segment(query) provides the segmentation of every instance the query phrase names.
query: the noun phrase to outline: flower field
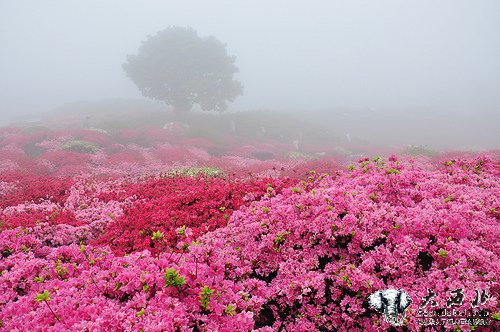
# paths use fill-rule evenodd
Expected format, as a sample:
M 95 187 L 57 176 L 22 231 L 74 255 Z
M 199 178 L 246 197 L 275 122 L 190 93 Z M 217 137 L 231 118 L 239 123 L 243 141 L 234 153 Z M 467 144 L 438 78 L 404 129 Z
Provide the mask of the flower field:
M 479 155 L 461 153 L 439 154 L 431 157 L 400 155 L 354 159 L 325 145 L 321 159 L 315 155 L 317 148 L 299 153 L 290 143 L 268 140 L 242 141 L 225 135 L 223 145 L 205 136 L 187 134 L 182 128 L 166 129 L 151 127 L 111 131 L 74 129 L 29 131 L 18 128 L 0 128 L 0 331 L 388 331 L 435 331 L 458 330 L 494 331 L 499 328 L 500 224 L 500 160 L 498 151 Z M 412 300 L 401 327 L 394 327 L 366 302 L 369 295 L 383 289 L 403 289 Z M 420 311 L 431 307 L 461 310 L 482 309 L 489 324 L 457 324 L 422 327 Z M 436 295 L 430 304 L 424 303 L 431 290 Z M 454 302 L 449 293 L 462 295 L 460 303 Z

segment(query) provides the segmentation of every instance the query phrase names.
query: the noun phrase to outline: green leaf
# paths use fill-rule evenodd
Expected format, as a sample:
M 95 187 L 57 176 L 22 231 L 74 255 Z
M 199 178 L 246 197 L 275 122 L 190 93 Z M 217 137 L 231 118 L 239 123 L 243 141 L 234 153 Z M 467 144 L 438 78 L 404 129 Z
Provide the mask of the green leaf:
M 172 268 L 167 268 L 166 270 L 163 278 L 165 282 L 165 286 L 167 287 L 172 286 L 177 287 L 181 286 L 185 284 L 185 278 L 179 275 L 179 273 Z
M 161 231 L 158 231 L 154 232 L 152 237 L 150 238 L 155 241 L 163 240 L 164 236 L 162 232 Z
M 214 293 L 214 289 L 209 288 L 208 286 L 204 286 L 201 291 L 200 296 L 199 302 L 201 306 L 205 309 L 209 309 L 211 295 Z
M 278 246 L 279 246 L 283 243 L 284 243 L 285 240 L 284 235 L 283 233 L 278 233 L 275 239 L 274 238 L 274 243 Z
M 449 195 L 448 197 L 444 199 L 444 202 L 447 203 L 453 200 L 454 200 L 454 195 Z
M 180 237 L 181 236 L 185 234 L 186 227 L 185 225 L 183 226 L 179 229 L 178 229 L 177 233 Z
M 447 251 L 443 249 L 440 249 L 438 253 L 439 257 L 443 258 L 443 259 L 447 257 Z
M 233 305 L 229 304 L 225 309 L 225 313 L 229 314 L 230 316 L 234 316 L 235 314 L 235 309 Z
M 386 174 L 400 174 L 400 171 L 396 169 L 392 168 L 388 168 L 390 169 L 386 169 Z
M 348 287 L 351 287 L 352 285 L 352 283 L 349 278 L 347 274 L 345 274 L 342 276 L 342 280 L 346 282 Z
M 50 293 L 46 290 L 45 289 L 42 293 L 38 294 L 37 294 L 35 298 L 36 302 L 45 301 L 50 301 Z

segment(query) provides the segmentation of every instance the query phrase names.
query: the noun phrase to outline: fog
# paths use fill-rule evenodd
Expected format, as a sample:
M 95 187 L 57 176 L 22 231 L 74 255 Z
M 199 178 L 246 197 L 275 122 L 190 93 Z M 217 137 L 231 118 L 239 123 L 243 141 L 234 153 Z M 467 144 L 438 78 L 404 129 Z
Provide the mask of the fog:
M 500 5 L 497 0 L 361 1 L 204 1 L 56 0 L 36 1 L 0 0 L 0 124 L 20 117 L 49 111 L 77 101 L 95 101 L 111 99 L 144 99 L 134 84 L 124 73 L 122 67 L 127 55 L 136 53 L 141 41 L 150 35 L 169 26 L 190 26 L 201 36 L 212 35 L 227 44 L 228 53 L 236 56 L 237 78 L 244 86 L 244 94 L 229 105 L 229 112 L 261 109 L 285 112 L 303 112 L 314 121 L 330 120 L 341 136 L 349 134 L 386 144 L 398 142 L 398 135 L 405 138 L 400 143 L 436 145 L 436 140 L 445 139 L 448 145 L 500 148 L 500 136 L 495 129 L 500 119 Z

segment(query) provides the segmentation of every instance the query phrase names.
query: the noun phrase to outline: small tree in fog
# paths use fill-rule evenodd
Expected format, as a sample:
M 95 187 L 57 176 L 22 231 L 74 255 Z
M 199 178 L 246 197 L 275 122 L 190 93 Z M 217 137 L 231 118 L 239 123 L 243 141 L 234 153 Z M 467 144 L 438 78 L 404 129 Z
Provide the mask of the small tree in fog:
M 177 114 L 181 115 L 189 112 L 194 104 L 198 104 L 202 110 L 211 111 L 222 111 L 226 109 L 226 101 L 232 101 L 238 96 L 242 94 L 243 88 L 240 82 L 234 80 L 233 76 L 239 69 L 234 65 L 235 57 L 227 55 L 226 46 L 214 37 L 200 38 L 192 28 L 170 27 L 148 38 L 142 42 L 137 55 L 127 55 L 127 61 L 123 65 L 124 70 L 137 86 L 145 97 L 162 101 L 172 106 Z

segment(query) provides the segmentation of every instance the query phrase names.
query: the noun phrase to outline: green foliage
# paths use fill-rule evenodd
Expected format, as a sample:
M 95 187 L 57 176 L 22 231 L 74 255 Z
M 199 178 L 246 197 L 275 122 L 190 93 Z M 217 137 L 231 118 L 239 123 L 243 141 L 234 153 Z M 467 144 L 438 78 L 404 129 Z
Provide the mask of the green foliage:
M 449 195 L 448 197 L 444 199 L 444 202 L 447 203 L 454 200 L 454 195 Z
M 297 151 L 292 151 L 286 154 L 289 159 L 309 160 L 315 159 L 312 156 L 306 153 L 301 152 Z
M 437 152 L 424 146 L 415 146 L 411 145 L 413 146 L 408 146 L 403 150 L 403 154 L 415 156 L 424 156 L 433 157 L 437 155 Z
M 163 177 L 183 177 L 181 176 L 190 177 L 196 177 L 202 175 L 208 177 L 221 177 L 224 175 L 224 171 L 218 168 L 212 167 L 185 167 L 183 168 L 175 169 L 168 172 L 163 175 Z
M 235 307 L 233 305 L 229 304 L 225 309 L 225 313 L 226 313 L 231 316 L 234 316 L 235 314 Z
M 386 169 L 386 174 L 400 174 L 400 171 L 396 169 L 392 168 L 388 168 L 390 169 Z
M 66 268 L 59 265 L 58 264 L 55 268 L 56 272 L 58 276 L 63 277 L 67 274 L 67 270 Z
M 351 287 L 352 285 L 352 283 L 349 278 L 347 274 L 345 274 L 342 276 L 342 280 L 346 282 L 348 287 Z
M 183 286 L 185 283 L 185 278 L 179 275 L 179 273 L 173 268 L 167 268 L 166 270 L 163 278 L 165 282 L 165 286 L 167 287 L 171 286 L 178 287 Z
M 238 70 L 234 64 L 235 58 L 227 54 L 225 45 L 212 36 L 204 38 L 199 37 L 193 28 L 175 27 L 169 27 L 148 38 L 141 44 L 137 55 L 127 55 L 127 61 L 123 65 L 123 69 L 136 85 L 145 97 L 161 101 L 173 107 L 177 114 L 189 112 L 194 104 L 198 104 L 202 110 L 222 111 L 226 109 L 226 101 L 232 101 L 244 91 L 240 82 L 233 80 L 233 76 Z
M 204 286 L 201 291 L 200 293 L 200 297 L 199 302 L 202 308 L 207 309 L 208 311 L 210 303 L 210 299 L 213 293 L 214 293 L 214 289 L 209 288 L 208 286 Z
M 36 295 L 35 300 L 37 302 L 46 301 L 51 301 L 50 294 L 47 290 L 45 290 L 41 293 Z
M 362 168 L 368 165 L 369 163 L 370 165 L 370 161 L 365 161 L 361 163 L 360 166 Z
M 71 151 L 79 153 L 94 153 L 98 151 L 99 147 L 98 145 L 92 142 L 90 142 L 82 140 L 69 140 L 60 145 L 63 150 Z
M 443 258 L 443 259 L 447 257 L 447 251 L 443 249 L 441 249 L 440 251 L 439 249 L 438 256 L 442 258 Z
M 289 233 L 291 232 L 286 232 L 284 233 L 279 233 L 277 234 L 275 239 L 274 240 L 275 245 L 279 247 L 284 243 L 285 239 L 285 235 L 291 234 Z
M 154 232 L 151 238 L 154 241 L 159 241 L 164 239 L 164 236 L 162 232 L 161 231 L 157 231 L 155 232 Z
M 55 270 L 58 276 L 62 278 L 68 273 L 67 268 L 64 267 L 60 265 L 62 263 L 61 260 L 57 260 L 55 266 Z
M 275 155 L 273 153 L 266 151 L 254 151 L 251 153 L 251 157 L 258 160 L 262 161 L 271 160 L 275 159 Z
M 185 225 L 181 227 L 177 232 L 178 236 L 183 236 L 185 233 L 186 227 Z

